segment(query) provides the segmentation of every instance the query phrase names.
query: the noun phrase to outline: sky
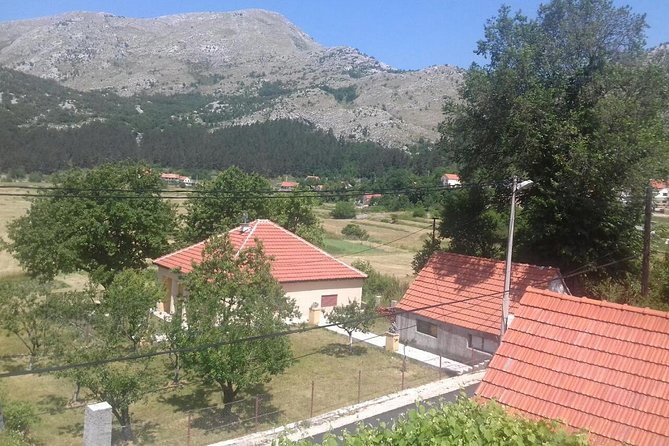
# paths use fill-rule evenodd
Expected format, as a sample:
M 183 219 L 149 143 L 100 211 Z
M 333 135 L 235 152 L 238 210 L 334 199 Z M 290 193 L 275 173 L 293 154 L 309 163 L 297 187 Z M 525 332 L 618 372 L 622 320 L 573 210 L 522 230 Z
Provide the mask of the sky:
M 272 10 L 283 15 L 323 46 L 351 46 L 394 67 L 401 69 L 419 69 L 434 65 L 450 64 L 466 68 L 473 62 L 485 62 L 474 54 L 476 42 L 483 37 L 483 28 L 487 19 L 494 17 L 503 3 L 532 17 L 541 1 L 537 0 L 188 0 L 0 0 L 0 22 L 46 16 L 72 11 L 86 11 L 105 12 L 128 17 L 143 18 L 189 12 L 226 11 L 254 8 Z M 647 31 L 647 47 L 653 47 L 669 41 L 669 0 L 613 0 L 616 6 L 629 5 L 635 13 L 645 13 L 649 27 Z

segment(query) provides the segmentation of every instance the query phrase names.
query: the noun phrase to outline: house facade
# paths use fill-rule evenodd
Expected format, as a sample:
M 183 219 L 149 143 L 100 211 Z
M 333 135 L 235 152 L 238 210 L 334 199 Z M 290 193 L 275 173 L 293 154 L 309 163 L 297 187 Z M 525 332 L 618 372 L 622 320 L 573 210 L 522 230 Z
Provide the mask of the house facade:
M 397 306 L 396 325 L 402 342 L 433 353 L 473 365 L 490 359 L 499 346 L 502 312 L 502 295 L 504 287 L 505 262 L 501 261 L 450 253 L 436 252 L 417 276 Z M 568 292 L 558 269 L 518 263 L 512 263 L 510 294 L 510 314 L 513 314 L 525 289 L 531 285 L 563 293 Z
M 669 445 L 669 313 L 585 298 L 578 298 L 529 287 L 521 299 L 520 305 L 499 349 L 490 363 L 476 394 L 479 398 L 495 400 L 512 411 L 537 419 L 561 420 L 570 430 L 589 430 L 589 445 Z
M 447 187 L 452 187 L 457 186 L 461 184 L 460 179 L 460 177 L 456 174 L 445 173 L 441 178 L 442 186 Z
M 301 314 L 301 321 L 307 320 L 310 306 L 321 307 L 326 313 L 336 306 L 345 305 L 353 301 L 361 302 L 363 282 L 367 275 L 335 258 L 291 232 L 268 220 L 257 220 L 227 232 L 231 242 L 238 251 L 255 246 L 258 241 L 262 242 L 266 255 L 272 258 L 271 269 L 273 275 L 282 286 L 287 296 L 295 300 Z M 188 297 L 188 290 L 182 285 L 182 275 L 191 271 L 194 264 L 201 262 L 205 241 L 153 260 L 158 267 L 158 275 L 165 288 L 165 298 L 156 305 L 159 313 L 172 314 L 175 310 L 175 303 L 178 296 Z

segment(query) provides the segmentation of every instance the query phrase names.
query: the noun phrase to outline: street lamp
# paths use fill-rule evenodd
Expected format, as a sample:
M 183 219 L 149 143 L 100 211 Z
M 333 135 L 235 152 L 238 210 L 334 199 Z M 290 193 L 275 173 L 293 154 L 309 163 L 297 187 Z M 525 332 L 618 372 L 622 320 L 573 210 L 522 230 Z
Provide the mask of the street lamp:
M 518 183 L 516 176 L 515 178 L 514 176 L 511 199 L 511 206 L 509 223 L 507 251 L 506 257 L 505 276 L 502 307 L 502 321 L 500 338 L 504 335 L 508 327 L 508 323 L 510 300 L 510 286 L 513 244 L 515 217 L 516 193 L 532 186 L 534 181 L 530 180 L 526 180 Z

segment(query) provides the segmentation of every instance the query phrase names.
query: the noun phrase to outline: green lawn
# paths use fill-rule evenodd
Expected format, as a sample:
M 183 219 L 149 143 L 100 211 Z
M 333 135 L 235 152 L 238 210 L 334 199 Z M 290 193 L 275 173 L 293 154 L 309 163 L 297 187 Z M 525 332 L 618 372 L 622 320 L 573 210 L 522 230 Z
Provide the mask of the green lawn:
M 387 254 L 385 251 L 375 248 L 369 246 L 369 243 L 359 241 L 331 238 L 324 238 L 324 245 L 323 249 L 327 252 L 333 255 L 344 255 L 355 254 L 364 250 L 364 255 Z
M 239 396 L 240 402 L 234 404 L 232 416 L 226 417 L 222 414 L 220 393 L 213 387 L 202 385 L 197 379 L 186 377 L 186 385 L 179 388 L 169 387 L 169 376 L 163 360 L 155 361 L 155 372 L 165 376 L 164 386 L 160 386 L 143 402 L 132 407 L 134 428 L 139 444 L 171 445 L 187 443 L 189 418 L 191 445 L 202 445 L 305 418 L 358 402 L 358 377 L 360 372 L 360 392 L 362 401 L 399 390 L 402 384 L 402 358 L 373 347 L 357 344 L 351 355 L 346 344 L 347 338 L 325 330 L 318 330 L 291 336 L 295 357 L 301 357 L 283 374 L 276 377 L 250 394 Z M 41 422 L 34 428 L 34 438 L 42 445 L 64 446 L 81 442 L 83 425 L 83 407 L 67 407 L 74 388 L 72 382 L 49 375 L 6 378 L 0 382 L 11 399 L 31 402 L 40 414 Z M 408 361 L 404 379 L 406 388 L 422 384 L 438 379 L 436 370 Z M 3 352 L 10 354 L 22 353 L 17 343 L 6 344 L 7 338 L 3 338 Z M 22 365 L 16 361 L 1 361 L 0 370 L 16 369 Z M 256 396 L 258 400 L 260 417 L 256 425 L 255 418 Z M 314 395 L 313 410 L 311 404 L 312 381 Z

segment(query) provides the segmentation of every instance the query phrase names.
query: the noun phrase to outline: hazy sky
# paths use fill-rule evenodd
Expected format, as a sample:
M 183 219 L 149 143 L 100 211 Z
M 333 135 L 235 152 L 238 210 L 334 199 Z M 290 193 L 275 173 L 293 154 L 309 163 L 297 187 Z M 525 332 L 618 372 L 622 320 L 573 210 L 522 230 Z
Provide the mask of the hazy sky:
M 270 0 L 152 0 L 0 0 L 0 21 L 23 19 L 56 14 L 71 11 L 102 11 L 129 17 L 152 17 L 186 12 L 227 11 L 250 8 L 261 8 L 281 13 L 320 43 L 327 46 L 351 46 L 397 68 L 406 69 L 418 69 L 437 64 L 452 64 L 467 68 L 475 58 L 473 51 L 482 35 L 485 21 L 495 15 L 500 5 L 504 3 L 530 16 L 535 15 L 539 0 Z M 647 41 L 649 48 L 669 40 L 669 0 L 613 0 L 616 5 L 630 5 L 636 13 L 647 13 Z

